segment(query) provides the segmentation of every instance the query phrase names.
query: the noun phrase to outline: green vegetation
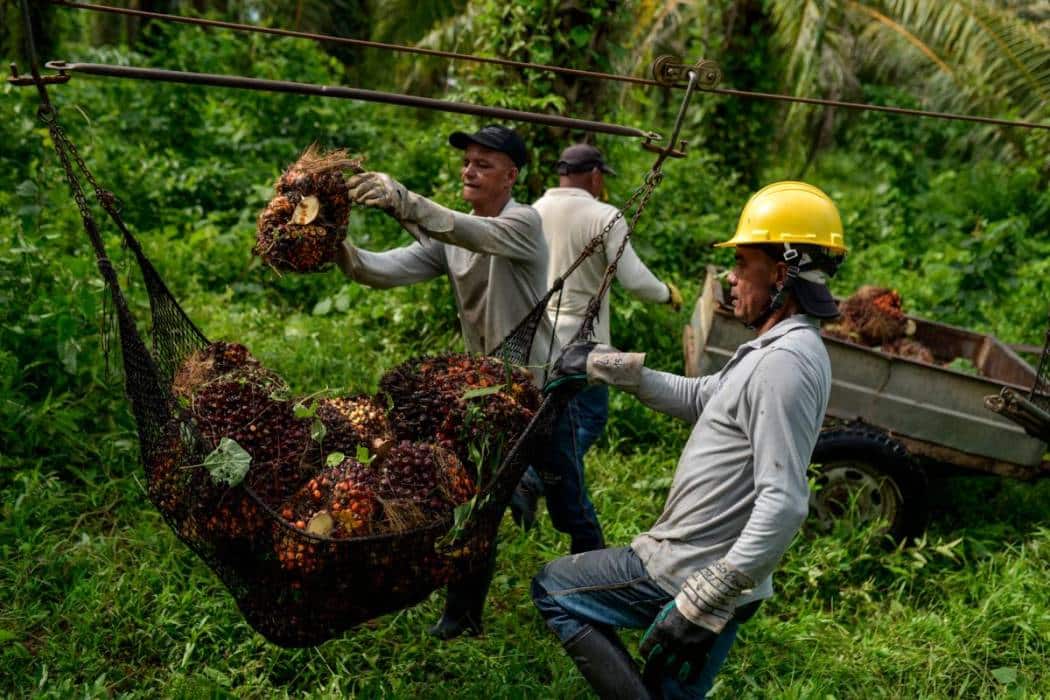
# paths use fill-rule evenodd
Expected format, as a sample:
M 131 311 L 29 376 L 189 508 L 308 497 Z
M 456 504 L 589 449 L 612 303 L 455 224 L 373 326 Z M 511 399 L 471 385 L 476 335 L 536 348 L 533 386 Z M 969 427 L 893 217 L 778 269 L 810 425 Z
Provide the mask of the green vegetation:
M 484 638 L 439 644 L 423 632 L 439 613 L 441 597 L 362 627 L 315 650 L 278 650 L 250 631 L 216 577 L 178 541 L 146 499 L 135 430 L 122 394 L 119 354 L 111 328 L 100 328 L 106 294 L 30 90 L 5 86 L 0 97 L 0 360 L 0 695 L 83 697 L 581 697 L 586 686 L 531 606 L 528 582 L 542 564 L 568 550 L 547 522 L 527 536 L 506 523 Z M 413 355 L 459 348 L 454 306 L 445 281 L 381 292 L 349 284 L 336 273 L 277 277 L 249 255 L 256 217 L 279 171 L 311 142 L 345 147 L 417 190 L 457 206 L 457 154 L 445 145 L 449 130 L 477 125 L 469 119 L 340 101 L 76 77 L 52 91 L 63 123 L 101 183 L 122 198 L 124 215 L 192 319 L 212 338 L 238 340 L 303 394 L 326 387 L 373 390 L 381 372 Z M 653 268 L 695 298 L 706 264 L 728 262 L 708 244 L 728 234 L 752 185 L 800 173 L 830 192 L 844 214 L 851 256 L 835 286 L 842 294 L 866 282 L 898 288 L 910 313 L 995 334 L 1005 342 L 1042 344 L 1050 288 L 1050 149 L 1045 135 L 864 113 L 791 119 L 792 133 L 777 131 L 782 111 L 703 96 L 690 116 L 686 134 L 697 146 L 687 160 L 670 162 L 635 244 Z M 800 534 L 777 578 L 778 594 L 745 629 L 715 689 L 716 697 L 1042 697 L 1050 695 L 1049 485 L 972 477 L 938 483 L 928 537 L 903 548 L 886 547 L 872 530 Z M 455 35 L 466 50 L 626 71 L 649 52 L 673 47 L 723 60 L 733 88 L 823 88 L 803 59 L 788 64 L 757 26 L 810 31 L 782 16 L 788 3 L 720 1 L 695 14 L 660 14 L 664 4 L 639 4 L 632 19 L 602 8 L 567 25 L 559 3 L 432 2 L 404 27 L 376 21 L 370 4 L 340 2 L 326 15 L 312 3 L 191 3 L 242 19 L 280 5 L 308 30 L 339 20 L 350 31 L 443 45 Z M 386 54 L 326 53 L 313 43 L 152 24 L 147 29 L 91 23 L 68 10 L 52 8 L 54 57 L 388 88 L 408 83 L 418 92 L 593 116 L 667 132 L 676 105 L 656 92 L 610 90 L 577 98 L 595 111 L 576 110 L 568 86 L 550 77 L 398 61 L 382 72 Z M 610 542 L 623 545 L 657 518 L 686 429 L 616 394 L 610 429 L 589 460 L 588 478 Z M 687 317 L 616 295 L 615 343 L 649 352 L 652 366 L 681 370 L 680 329 Z M 918 84 L 855 65 L 864 99 L 911 106 L 927 98 Z M 612 202 L 624 200 L 651 161 L 634 143 L 599 139 L 622 176 L 610 182 Z M 1047 101 L 1033 114 L 1031 99 L 982 74 L 982 113 L 1047 120 Z M 410 239 L 380 213 L 353 212 L 349 236 L 373 250 L 403 244 Z M 529 127 L 535 157 L 518 197 L 526 200 L 550 181 L 550 156 L 569 136 Z M 107 228 L 107 245 L 145 329 L 149 310 L 133 263 Z M 919 3 L 832 3 L 835 7 L 896 6 L 901 20 Z M 833 47 L 839 51 L 851 25 L 837 22 Z

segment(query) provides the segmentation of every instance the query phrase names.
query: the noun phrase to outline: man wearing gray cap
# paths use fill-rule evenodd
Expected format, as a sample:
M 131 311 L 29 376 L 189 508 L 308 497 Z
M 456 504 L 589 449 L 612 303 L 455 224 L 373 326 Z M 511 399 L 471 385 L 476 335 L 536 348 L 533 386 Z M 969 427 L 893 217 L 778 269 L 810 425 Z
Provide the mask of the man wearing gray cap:
M 579 393 L 571 402 L 556 429 L 545 463 L 536 465 L 540 475 L 531 469 L 519 485 L 511 505 L 515 519 L 528 528 L 534 521 L 538 495 L 545 493 L 551 519 L 556 528 L 571 535 L 573 554 L 603 547 L 602 534 L 584 483 L 583 456 L 600 435 L 608 417 L 608 387 L 592 386 Z M 605 162 L 600 149 L 582 142 L 565 148 L 557 164 L 559 187 L 549 189 L 533 206 L 539 212 L 550 253 L 548 288 L 570 266 L 584 248 L 614 220 L 618 209 L 599 200 L 605 188 L 604 176 L 616 174 Z M 561 296 L 554 295 L 547 310 L 560 345 L 566 345 L 580 328 L 590 300 L 596 294 L 608 265 L 615 256 L 627 232 L 627 224 L 621 216 L 606 235 L 604 244 L 565 280 Z M 681 309 L 682 297 L 674 285 L 660 281 L 641 261 L 629 241 L 617 266 L 616 280 L 628 291 L 643 301 L 669 304 L 676 310 Z M 595 341 L 610 344 L 609 297 L 604 298 L 595 326 Z
M 526 159 L 526 147 L 516 132 L 503 126 L 489 125 L 472 134 L 457 132 L 448 137 L 450 145 L 464 151 L 461 170 L 462 196 L 472 207 L 470 215 L 451 210 L 409 190 L 385 173 L 369 172 L 353 176 L 348 183 L 350 198 L 358 204 L 380 208 L 390 214 L 417 240 L 409 245 L 384 252 L 369 252 L 346 242 L 340 250 L 337 261 L 345 274 L 359 283 L 383 289 L 445 276 L 450 280 L 467 352 L 490 354 L 531 310 L 546 291 L 548 251 L 537 212 L 531 207 L 515 202 L 510 192 Z M 488 570 L 477 578 L 449 586 L 444 615 L 430 632 L 443 639 L 481 631 L 481 616 L 495 561 L 495 546 Z M 541 380 L 553 329 L 545 318 L 536 331 L 530 364 L 537 382 Z

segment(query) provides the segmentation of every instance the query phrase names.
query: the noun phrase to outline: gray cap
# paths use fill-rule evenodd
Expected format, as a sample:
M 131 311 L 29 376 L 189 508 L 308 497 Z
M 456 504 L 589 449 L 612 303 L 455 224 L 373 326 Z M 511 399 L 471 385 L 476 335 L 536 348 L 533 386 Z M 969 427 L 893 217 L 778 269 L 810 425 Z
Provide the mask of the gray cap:
M 563 151 L 557 164 L 557 172 L 562 175 L 586 172 L 596 168 L 609 175 L 616 175 L 615 171 L 605 163 L 601 151 L 592 145 L 584 143 L 579 143 L 568 147 Z

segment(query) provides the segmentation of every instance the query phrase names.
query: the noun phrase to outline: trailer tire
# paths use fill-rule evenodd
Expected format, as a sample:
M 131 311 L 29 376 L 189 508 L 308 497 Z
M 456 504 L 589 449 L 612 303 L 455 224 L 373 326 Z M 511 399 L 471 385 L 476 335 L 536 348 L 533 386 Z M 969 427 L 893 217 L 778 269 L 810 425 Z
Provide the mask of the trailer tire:
M 847 427 L 827 430 L 821 433 L 813 453 L 811 470 L 817 485 L 810 495 L 810 517 L 819 528 L 830 529 L 832 521 L 845 515 L 852 501 L 855 516 L 861 523 L 879 518 L 888 522 L 887 532 L 896 541 L 920 535 L 924 531 L 927 520 L 927 477 L 902 444 L 883 432 L 868 427 Z

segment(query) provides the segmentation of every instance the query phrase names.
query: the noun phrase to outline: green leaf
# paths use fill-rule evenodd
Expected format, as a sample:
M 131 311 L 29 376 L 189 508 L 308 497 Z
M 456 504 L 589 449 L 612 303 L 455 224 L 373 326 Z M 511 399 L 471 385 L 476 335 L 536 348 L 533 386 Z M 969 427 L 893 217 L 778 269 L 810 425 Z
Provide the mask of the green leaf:
M 293 408 L 293 416 L 297 419 L 313 418 L 316 414 L 317 408 L 317 404 L 311 404 L 308 406 L 298 402 Z
M 345 459 L 345 454 L 341 452 L 332 452 L 327 456 L 326 461 L 326 466 L 331 467 L 337 466 L 339 464 Z
M 367 465 L 371 463 L 375 458 L 370 452 L 366 446 L 362 445 L 357 445 L 355 457 L 358 462 Z
M 464 400 L 469 400 L 492 395 L 498 393 L 504 389 L 503 385 L 494 385 L 496 386 L 482 387 L 469 390 L 464 393 L 461 398 Z
M 4 629 L 0 629 L 0 644 L 17 639 L 18 635 L 10 630 Z
M 453 512 L 454 518 L 454 527 L 458 529 L 470 516 L 476 504 L 477 495 L 476 495 L 469 500 L 456 507 Z
M 329 313 L 332 309 L 333 303 L 331 297 L 326 297 L 315 304 L 312 313 L 316 316 L 323 316 Z
M 311 439 L 319 443 L 323 440 L 327 433 L 327 429 L 323 422 L 316 418 L 311 425 Z
M 1000 667 L 991 671 L 991 675 L 1000 683 L 1004 685 L 1010 685 L 1016 682 L 1018 675 L 1017 669 L 1012 667 Z
M 210 453 L 204 460 L 204 464 L 215 482 L 233 486 L 242 482 L 249 469 L 252 457 L 237 442 L 227 437 L 222 437 L 217 448 Z

